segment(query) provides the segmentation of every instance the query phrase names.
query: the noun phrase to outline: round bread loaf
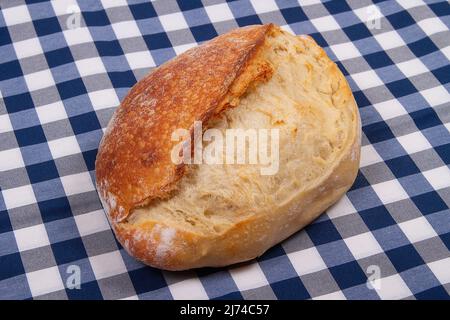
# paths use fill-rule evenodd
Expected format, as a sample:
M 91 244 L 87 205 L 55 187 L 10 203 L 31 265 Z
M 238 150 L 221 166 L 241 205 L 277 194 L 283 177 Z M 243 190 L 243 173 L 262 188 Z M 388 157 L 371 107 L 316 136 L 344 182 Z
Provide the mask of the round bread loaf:
M 133 87 L 115 112 L 101 141 L 96 161 L 96 182 L 98 191 L 111 225 L 119 241 L 132 256 L 154 267 L 170 270 L 180 270 L 208 266 L 223 266 L 252 259 L 261 255 L 268 249 L 304 227 L 340 198 L 352 185 L 358 170 L 360 150 L 360 121 L 357 107 L 346 79 L 322 49 L 309 36 L 294 36 L 270 24 L 236 29 L 188 51 L 155 69 Z M 213 128 L 225 137 L 228 129 L 255 130 L 277 132 L 276 149 L 271 149 L 271 155 L 277 154 L 277 164 L 269 171 L 267 163 L 205 163 L 189 164 L 173 161 L 173 150 L 180 143 L 172 138 L 177 129 L 187 129 L 194 136 L 194 121 L 201 121 L 203 131 Z M 245 143 L 245 154 L 250 156 L 249 143 Z M 191 136 L 182 141 L 194 141 Z

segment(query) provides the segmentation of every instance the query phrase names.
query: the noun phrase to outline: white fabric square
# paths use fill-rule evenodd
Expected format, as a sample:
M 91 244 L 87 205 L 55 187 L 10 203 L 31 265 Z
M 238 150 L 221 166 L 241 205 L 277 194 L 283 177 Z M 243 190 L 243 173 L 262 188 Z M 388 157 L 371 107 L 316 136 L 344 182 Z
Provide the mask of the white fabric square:
M 402 146 L 408 154 L 413 154 L 413 153 L 429 149 L 433 148 L 432 147 L 431 145 L 425 137 L 420 131 L 417 131 L 406 135 L 397 137 L 397 139 Z
M 378 163 L 383 161 L 381 157 L 376 150 L 372 145 L 366 145 L 361 147 L 361 151 L 360 166 L 362 168 L 373 164 Z
M 383 250 L 371 232 L 365 232 L 367 233 L 360 234 L 344 239 L 345 243 L 353 255 L 357 260 L 367 257 L 375 255 L 379 253 L 383 252 Z
M 391 180 L 389 181 L 383 182 L 376 184 L 372 185 L 373 188 L 383 204 L 387 204 L 409 198 L 401 185 L 397 180 Z
M 75 220 L 80 236 L 84 236 L 111 229 L 110 228 L 107 219 L 103 210 L 98 210 L 91 212 L 74 216 Z
M 121 39 L 133 37 L 137 37 L 142 36 L 142 34 L 139 29 L 139 28 L 134 20 L 130 21 L 125 21 L 112 24 L 112 27 L 118 39 Z
M 14 48 L 18 59 L 20 59 L 40 54 L 44 53 L 43 52 L 42 47 L 38 38 L 32 38 L 30 39 L 29 39 L 13 43 Z
M 2 114 L 4 115 L 0 115 L 0 133 L 3 133 L 12 131 L 13 129 L 10 119 L 8 114 Z
M 342 291 L 337 291 L 331 293 L 315 297 L 311 298 L 314 300 L 347 300 L 345 296 Z
M 35 271 L 34 272 L 26 273 L 27 280 L 32 296 L 34 297 L 62 290 L 64 289 L 64 285 L 60 274 L 57 266 Z
M 26 185 L 20 187 L 8 189 L 3 189 L 2 192 L 5 204 L 7 209 L 10 209 L 23 206 L 30 205 L 28 204 L 36 203 L 36 199 L 31 185 Z
M 68 136 L 70 137 L 66 137 L 49 141 L 48 142 L 49 148 L 51 152 L 53 158 L 55 159 L 70 155 L 82 153 L 81 152 L 79 145 L 75 136 Z
M 318 251 L 314 246 L 310 248 L 306 249 L 300 251 L 289 253 L 287 255 L 298 275 L 302 276 L 303 275 L 326 269 L 327 267 L 323 260 Z
M 86 27 L 78 27 L 80 28 L 71 29 L 67 29 L 63 31 L 67 44 L 70 46 L 78 44 L 93 42 L 93 40 L 88 28 Z
M 92 182 L 91 177 L 88 172 L 83 172 L 81 173 L 64 176 L 60 178 L 63 185 L 66 195 L 70 196 L 71 195 L 78 194 L 95 190 L 94 186 Z
M 143 68 L 148 68 L 153 67 L 156 65 L 151 54 L 147 51 L 143 51 L 139 52 L 127 53 L 125 56 L 132 70 Z
M 190 44 L 186 44 L 174 47 L 173 48 L 177 55 L 178 55 L 186 51 L 191 48 L 195 47 L 196 45 L 196 43 L 192 43 Z
M 379 279 L 379 288 L 374 288 L 382 300 L 395 300 L 404 298 L 408 297 L 412 295 L 411 291 L 401 277 L 397 274 L 391 276 Z
M 420 217 L 415 219 L 414 219 L 400 223 L 399 222 L 399 226 L 410 242 L 413 243 L 421 241 L 427 239 L 432 238 L 437 236 L 437 234 L 425 217 Z
M 431 35 L 439 32 L 448 31 L 448 29 L 443 22 L 439 18 L 435 17 L 431 18 L 430 18 L 419 21 L 417 23 L 427 35 Z
M 23 160 L 20 148 L 16 148 L 12 149 L 8 149 L 3 151 L 0 151 L 0 172 L 14 169 L 23 167 L 25 166 Z
M 106 73 L 106 70 L 102 61 L 101 58 L 97 57 L 92 57 L 94 58 L 91 58 L 75 61 L 75 63 L 79 72 L 82 77 L 91 75 L 98 74 Z
M 447 103 L 450 101 L 450 94 L 443 86 L 440 86 L 436 87 L 420 91 L 420 93 L 424 98 L 432 107 L 435 106 L 442 104 Z
M 375 38 L 383 49 L 386 50 L 402 46 L 406 45 L 405 44 L 405 43 L 398 33 L 394 30 L 395 31 L 391 31 L 375 35 L 374 36 Z
M 122 6 L 126 6 L 128 5 L 126 1 L 127 0 L 115 0 L 113 1 L 109 0 L 101 0 L 103 8 L 105 9 Z
M 19 251 L 24 251 L 40 247 L 47 246 L 50 244 L 48 236 L 44 224 L 41 224 L 19 229 L 14 230 L 14 234 Z
M 407 78 L 411 77 L 428 72 L 429 72 L 428 68 L 424 65 L 422 61 L 418 59 L 413 59 L 411 60 L 406 61 L 396 64 L 396 65 L 402 72 Z
M 221 4 L 213 5 L 204 7 L 205 10 L 211 22 L 216 22 L 232 20 L 234 19 L 234 17 L 227 3 L 223 3 Z
M 65 15 L 73 13 L 74 11 L 75 6 L 79 7 L 76 0 L 63 0 L 65 1 L 58 0 L 52 0 L 51 3 L 54 11 L 57 16 Z
M 443 166 L 436 168 L 426 171 L 423 172 L 423 174 L 427 180 L 435 190 L 439 190 L 445 188 L 450 187 L 450 169 L 446 166 Z
M 268 285 L 268 281 L 260 267 L 258 263 L 256 262 L 250 264 L 239 267 L 231 268 L 230 273 L 239 290 L 242 291 L 251 289 L 261 287 Z
M 189 28 L 182 12 L 177 12 L 175 13 L 159 16 L 160 21 L 165 31 L 167 32 L 176 30 L 187 29 Z
M 424 2 L 420 0 L 397 0 L 397 1 L 404 9 L 408 9 L 419 6 L 424 5 Z
M 127 270 L 122 257 L 119 251 L 111 252 L 95 256 L 89 258 L 90 263 L 96 279 L 101 279 L 117 275 L 122 274 L 127 272 Z
M 348 43 L 343 43 L 330 46 L 330 47 L 336 56 L 340 61 L 357 57 L 361 57 L 361 54 L 354 44 L 350 42 L 346 42 Z
M 30 22 L 32 20 L 30 14 L 26 5 L 19 5 L 14 7 L 6 8 L 2 9 L 2 13 L 7 26 L 10 26 L 22 23 Z
M 181 281 L 177 281 L 172 284 L 168 286 L 173 298 L 176 300 L 183 300 L 187 299 L 191 300 L 205 300 L 209 298 L 201 282 L 198 278 L 194 273 L 189 273 L 190 277 L 186 279 Z M 163 275 L 167 278 L 171 278 L 166 271 Z
M 381 102 L 373 105 L 373 106 L 381 116 L 384 120 L 392 119 L 393 118 L 407 114 L 406 110 L 400 102 L 396 99 Z
M 256 13 L 261 14 L 259 13 L 264 13 L 269 12 L 278 11 L 279 9 L 278 5 L 276 4 L 274 0 L 263 0 L 265 1 L 257 0 L 251 0 L 251 3 Z
M 29 91 L 33 91 L 45 88 L 52 86 L 56 85 L 55 84 L 51 71 L 48 69 L 46 69 L 41 71 L 29 74 L 24 75 L 25 80 L 27 84 Z
M 328 31 L 341 29 L 341 27 L 331 15 L 330 15 L 322 17 L 318 18 L 317 18 L 310 20 L 310 21 L 319 32 L 323 32 Z
M 450 60 L 450 46 L 448 46 L 446 47 L 442 49 L 441 48 L 441 52 L 445 55 L 448 60 Z
M 92 92 L 89 92 L 88 95 L 95 110 L 99 110 L 108 108 L 117 107 L 119 106 L 120 102 L 115 90 L 113 89 L 103 89 L 105 90 L 100 90 Z
M 343 216 L 357 212 L 355 208 L 352 204 L 349 199 L 345 194 L 340 200 L 329 208 L 327 210 L 327 214 L 330 219 L 331 219 Z
M 450 271 L 449 273 L 450 267 L 450 258 L 446 258 L 441 260 L 432 262 L 427 264 L 438 280 L 441 284 L 445 284 L 450 283 Z
M 61 101 L 57 101 L 57 102 L 50 104 L 42 106 L 36 107 L 35 109 L 37 113 L 39 120 L 41 124 L 45 124 L 50 122 L 57 121 L 63 119 L 67 119 L 67 114 L 65 110 L 64 106 Z
M 381 86 L 383 83 L 376 73 L 372 70 L 368 70 L 368 71 L 352 74 L 351 76 L 360 89 L 363 90 L 374 87 Z

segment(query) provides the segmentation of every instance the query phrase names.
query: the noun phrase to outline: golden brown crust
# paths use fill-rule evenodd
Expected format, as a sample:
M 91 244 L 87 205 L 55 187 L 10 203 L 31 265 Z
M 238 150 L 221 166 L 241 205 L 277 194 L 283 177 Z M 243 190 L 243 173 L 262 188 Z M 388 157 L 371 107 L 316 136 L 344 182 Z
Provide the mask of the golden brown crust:
M 171 142 L 171 133 L 178 128 L 190 129 L 195 120 L 207 121 L 216 114 L 228 106 L 223 101 L 235 81 L 245 68 L 263 42 L 272 25 L 258 25 L 233 30 L 183 54 L 157 68 L 133 87 L 115 112 L 100 145 L 96 161 L 96 174 L 97 188 L 112 221 L 119 222 L 125 219 L 129 214 L 131 209 L 157 198 L 164 198 L 175 188 L 175 184 L 184 175 L 184 167 L 175 165 L 170 159 L 170 151 L 176 142 Z M 242 80 L 238 87 L 233 86 L 233 94 L 239 97 L 255 79 L 251 78 Z M 262 74 L 268 70 L 260 70 Z M 260 73 L 253 77 L 261 77 Z

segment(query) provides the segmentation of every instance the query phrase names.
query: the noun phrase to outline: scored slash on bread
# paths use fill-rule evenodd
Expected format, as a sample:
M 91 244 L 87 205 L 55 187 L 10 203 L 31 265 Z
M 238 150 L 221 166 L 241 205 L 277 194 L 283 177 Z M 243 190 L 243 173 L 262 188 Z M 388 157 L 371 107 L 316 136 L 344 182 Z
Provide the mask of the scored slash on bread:
M 235 29 L 181 55 L 157 68 L 133 87 L 115 112 L 102 139 L 96 161 L 96 180 L 98 192 L 117 238 L 128 252 L 138 259 L 155 267 L 171 270 L 180 270 L 206 266 L 223 266 L 255 258 L 309 223 L 344 194 L 354 181 L 359 166 L 360 138 L 360 122 L 357 107 L 344 76 L 311 37 L 290 35 L 272 24 Z M 204 127 L 235 128 L 279 128 L 281 133 L 279 172 L 272 176 L 261 176 L 256 165 L 175 165 L 171 160 L 171 150 L 177 142 L 171 140 L 171 133 L 178 128 L 192 129 L 194 121 L 203 121 Z

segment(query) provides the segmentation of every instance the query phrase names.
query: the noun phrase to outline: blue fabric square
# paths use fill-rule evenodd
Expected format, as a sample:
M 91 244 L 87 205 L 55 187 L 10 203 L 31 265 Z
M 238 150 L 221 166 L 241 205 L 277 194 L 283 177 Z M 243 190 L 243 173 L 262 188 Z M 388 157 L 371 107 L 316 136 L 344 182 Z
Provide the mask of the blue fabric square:
M 26 168 L 30 181 L 32 184 L 37 183 L 42 181 L 54 179 L 59 177 L 58 171 L 56 167 L 55 162 L 52 160 L 44 162 L 43 162 L 27 166 L 26 167 Z
M 49 17 L 51 18 L 42 19 L 33 21 L 34 27 L 35 25 L 36 34 L 41 37 L 50 34 L 51 34 L 63 31 L 62 30 L 58 20 L 56 17 Z
M 311 33 L 310 35 L 315 41 L 319 46 L 324 47 L 328 47 L 328 44 L 323 36 L 319 33 Z
M 349 191 L 356 190 L 361 188 L 366 187 L 370 185 L 369 183 L 360 170 L 359 170 L 357 174 L 356 178 L 352 186 Z
M 101 129 L 101 126 L 99 122 L 95 112 L 90 112 L 81 115 L 75 116 L 70 118 L 70 122 L 72 126 L 74 133 L 78 135 L 82 133 L 96 130 Z
M 83 152 L 83 157 L 85 161 L 87 167 L 89 171 L 91 171 L 95 170 L 95 162 L 97 153 L 97 149 L 93 150 L 91 150 Z
M 388 160 L 385 161 L 387 165 L 395 176 L 395 177 L 400 178 L 406 176 L 415 174 L 420 172 L 419 168 L 418 168 L 409 155 L 405 155 L 405 156 L 395 158 Z
M 20 147 L 24 146 L 46 142 L 46 138 L 42 128 L 41 126 L 35 126 L 33 127 L 32 127 L 16 130 L 14 132 L 18 143 Z
M 109 18 L 104 10 L 101 10 L 97 11 L 84 11 L 82 14 L 87 26 L 106 26 L 110 24 Z
M 436 46 L 430 39 L 431 38 L 424 38 L 420 40 L 415 42 L 409 43 L 408 46 L 414 54 L 418 57 L 420 57 L 428 54 L 434 52 L 439 51 L 439 50 Z
M 441 211 L 447 209 L 448 209 L 448 207 L 438 193 L 434 191 L 427 193 L 413 197 L 412 198 L 412 199 L 414 203 L 421 212 L 422 214 L 427 215 L 432 213 Z
M 371 105 L 373 105 L 372 104 L 366 96 L 363 91 L 354 91 L 353 94 L 357 104 L 359 108 L 365 107 Z
M 450 144 L 446 144 L 441 146 L 435 147 L 435 150 L 442 159 L 445 164 L 449 165 L 450 163 Z
M 211 299 L 214 300 L 242 300 L 243 298 L 242 294 L 238 291 L 230 293 L 229 293 L 225 295 Z
M 304 12 L 300 7 L 291 7 L 293 8 L 288 8 L 282 9 L 280 10 L 286 22 L 290 24 L 302 21 L 306 21 L 309 19 L 308 18 Z
M 419 300 L 450 300 L 450 296 L 443 286 L 440 285 L 435 287 L 416 294 L 415 293 L 415 298 Z
M 4 80 L 18 77 L 23 76 L 22 70 L 20 64 L 18 60 L 14 60 L 12 61 L 0 64 L 0 81 Z
M 342 238 L 332 222 L 332 221 L 328 220 L 321 222 L 313 223 L 306 227 L 306 230 L 309 236 L 315 245 L 319 245 L 330 242 L 338 240 L 342 240 Z
M 409 79 L 401 79 L 403 80 L 399 80 L 388 83 L 386 85 L 395 97 L 401 97 L 407 95 L 412 94 L 417 92 L 417 90 Z
M 327 1 L 329 2 L 324 2 L 323 4 L 328 10 L 331 14 L 336 14 L 348 11 L 351 11 L 351 9 L 348 4 L 344 1 Z
M 115 88 L 131 88 L 136 82 L 137 81 L 132 71 L 127 71 L 123 72 L 112 72 L 108 73 L 109 76 L 114 87 Z
M 425 263 L 421 257 L 413 246 L 409 244 L 404 246 L 396 248 L 386 251 L 386 254 L 398 272 L 402 272 L 409 269 L 419 266 Z
M 367 277 L 359 265 L 357 261 L 353 261 L 341 265 L 330 268 L 330 271 L 336 281 L 338 285 L 341 290 L 361 284 L 366 283 Z
M 437 16 L 442 16 L 442 17 L 450 15 L 450 8 L 449 4 L 445 1 L 442 1 L 440 2 L 429 4 L 428 5 L 433 11 Z
M 0 46 L 6 45 L 7 44 L 11 44 L 12 42 L 7 28 L 5 27 L 0 27 Z
M 79 289 L 73 288 L 75 289 L 70 289 L 66 288 L 66 292 L 69 299 L 74 300 L 99 300 L 103 299 L 100 289 L 98 285 L 97 281 L 89 281 L 91 282 L 83 283 L 81 284 L 81 288 Z
M 361 39 L 371 37 L 371 34 L 367 27 L 364 23 L 360 23 L 353 25 L 343 28 L 343 30 L 352 42 L 353 41 L 359 40 Z
M 60 198 L 52 199 L 45 201 L 38 201 L 38 205 L 44 222 L 48 222 L 60 219 L 71 217 L 72 215 L 71 209 L 67 197 L 62 197 Z
M 120 45 L 119 41 L 115 40 L 111 41 L 96 41 L 95 43 L 100 56 L 120 56 L 124 54 L 124 53 Z
M 67 48 L 63 48 L 47 52 L 45 54 L 49 67 L 52 68 L 61 65 L 73 62 L 75 60 L 74 59 L 71 52 L 69 48 L 65 47 Z
M 82 95 L 87 93 L 86 87 L 81 79 L 74 79 L 72 80 L 59 83 L 56 84 L 57 88 L 62 99 L 68 99 L 77 96 Z
M 420 110 L 410 113 L 411 118 L 412 118 L 419 129 L 422 130 L 432 127 L 437 126 L 442 124 L 442 123 L 433 108 L 426 108 L 421 110 Z
M 381 121 L 383 122 L 379 122 L 367 125 L 363 127 L 363 130 L 365 134 L 371 143 L 375 143 L 391 139 L 394 139 L 394 135 L 389 127 L 386 123 L 387 122 Z
M 146 3 L 134 4 L 129 6 L 129 8 L 135 20 L 145 19 L 157 16 L 156 12 L 153 6 L 150 2 L 144 2 Z
M 144 293 L 144 292 L 153 291 L 167 286 L 166 282 L 163 276 L 161 271 L 157 269 L 149 267 L 142 268 L 130 271 L 129 274 L 131 280 L 135 288 L 137 294 Z
M 384 206 L 380 206 L 362 211 L 361 210 L 360 215 L 370 230 L 374 230 L 387 227 L 396 224 L 395 220 L 392 217 L 388 211 Z
M 406 11 L 403 11 L 389 15 L 386 17 L 391 24 L 395 29 L 398 29 L 416 24 L 416 23 L 409 13 Z
M 31 95 L 27 92 L 24 93 L 10 96 L 7 96 L 3 97 L 4 102 L 8 113 L 12 113 L 21 111 L 34 108 L 34 104 L 32 100 Z
M 450 82 L 450 65 L 446 65 L 448 66 L 441 67 L 431 71 L 434 76 L 438 79 L 441 84 L 446 84 Z
M 239 17 L 241 18 L 236 18 L 236 21 L 239 26 L 239 27 L 248 26 L 246 25 L 262 24 L 261 20 L 260 19 L 257 15 L 249 15 L 251 16 Z
M 450 252 L 450 232 L 445 234 L 440 235 L 440 237 L 444 244 L 448 249 Z
M 58 265 L 80 260 L 87 257 L 87 254 L 83 243 L 81 238 L 77 238 L 55 243 L 51 244 L 51 245 L 55 259 Z
M 199 0 L 191 0 L 187 1 L 181 0 L 177 0 L 179 7 L 182 11 L 185 11 L 194 9 L 198 8 L 202 8 L 203 6 L 202 2 Z
M 14 254 L 4 255 L 0 256 L 0 264 L 1 268 L 0 277 L 0 281 L 5 279 L 19 275 L 24 274 L 25 272 L 20 255 L 20 253 L 12 253 Z
M 265 260 L 268 260 L 281 256 L 285 255 L 286 253 L 281 245 L 276 245 L 267 250 L 262 256 L 257 259 L 261 261 Z
M 378 51 L 380 52 L 371 53 L 373 54 L 364 55 L 364 57 L 369 64 L 373 69 L 379 68 L 395 64 L 393 62 L 387 54 L 383 51 Z
M 311 297 L 307 290 L 301 281 L 297 276 L 296 278 L 287 279 L 283 281 L 273 283 L 270 285 L 278 299 L 285 300 L 302 300 L 311 298 Z
M 195 26 L 190 28 L 191 31 L 193 36 L 197 42 L 200 42 L 209 40 L 217 36 L 218 35 L 213 25 L 211 24 L 204 24 L 206 25 Z
M 154 50 L 164 48 L 168 48 L 172 47 L 170 41 L 165 32 L 161 32 L 161 33 L 152 34 L 143 36 L 145 42 L 147 46 L 150 50 Z
M 12 231 L 12 227 L 10 219 L 7 211 L 0 211 L 0 233 L 4 233 Z

